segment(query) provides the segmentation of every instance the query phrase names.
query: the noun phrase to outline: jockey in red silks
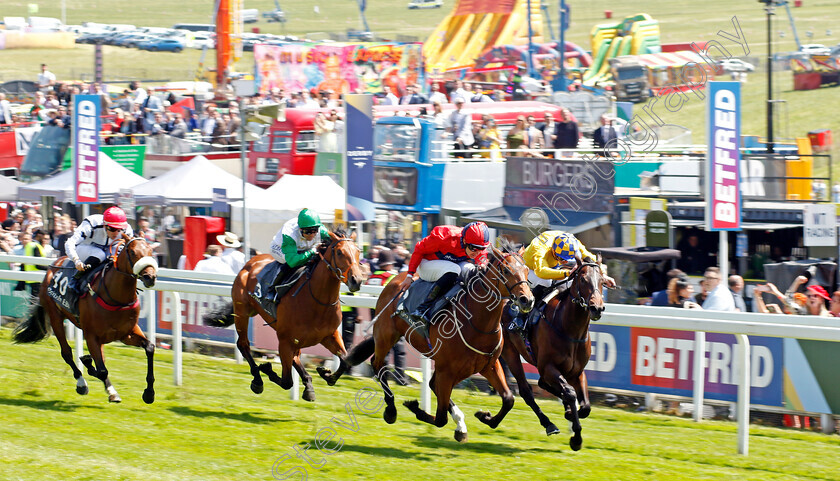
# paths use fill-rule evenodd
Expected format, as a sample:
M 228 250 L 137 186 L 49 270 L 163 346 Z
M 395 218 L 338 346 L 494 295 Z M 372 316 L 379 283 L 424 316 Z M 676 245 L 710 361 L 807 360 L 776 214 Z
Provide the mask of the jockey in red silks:
M 427 297 L 410 315 L 414 320 L 428 319 L 426 315 L 436 299 L 452 287 L 462 271 L 487 262 L 485 251 L 490 244 L 488 227 L 482 222 L 471 222 L 462 229 L 455 226 L 442 225 L 434 228 L 429 235 L 416 244 L 409 263 L 408 275 L 401 285 L 401 289 L 407 289 L 416 276 L 423 280 L 435 283 Z

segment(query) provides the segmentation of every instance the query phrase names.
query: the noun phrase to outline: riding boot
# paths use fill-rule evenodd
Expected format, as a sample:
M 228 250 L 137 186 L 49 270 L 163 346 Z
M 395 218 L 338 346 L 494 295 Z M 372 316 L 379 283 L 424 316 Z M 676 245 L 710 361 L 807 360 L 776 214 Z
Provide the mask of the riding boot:
M 446 273 L 437 280 L 429 292 L 426 298 L 409 316 L 416 322 L 422 320 L 428 322 L 432 322 L 426 315 L 429 311 L 441 293 L 445 293 L 453 285 L 457 279 L 457 274 L 453 273 Z
M 272 284 L 271 288 L 274 292 L 273 293 L 273 301 L 276 303 L 280 301 L 278 289 L 283 282 L 286 276 L 290 269 L 288 264 L 283 263 L 281 266 Z

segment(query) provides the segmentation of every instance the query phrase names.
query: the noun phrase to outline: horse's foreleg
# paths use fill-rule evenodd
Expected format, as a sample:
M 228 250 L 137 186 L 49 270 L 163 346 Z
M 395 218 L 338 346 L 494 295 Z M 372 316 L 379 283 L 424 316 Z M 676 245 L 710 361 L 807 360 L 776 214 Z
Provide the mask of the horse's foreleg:
M 311 402 L 315 401 L 315 395 L 311 376 L 305 369 L 300 360 L 300 351 L 297 351 L 293 361 L 293 366 L 299 375 L 304 385 L 304 390 L 302 396 L 304 400 Z
M 264 391 L 264 386 L 259 367 L 256 363 L 250 349 L 250 343 L 248 337 L 248 329 L 250 320 L 247 311 L 247 306 L 241 302 L 234 302 L 234 312 L 235 326 L 237 333 L 237 340 L 236 344 L 238 349 L 248 364 L 253 378 L 250 387 L 253 393 L 260 394 Z
M 81 360 L 88 370 L 90 375 L 99 379 L 103 382 L 105 389 L 109 396 L 109 402 L 117 403 L 121 402 L 121 398 L 111 383 L 109 378 L 109 374 L 104 362 L 103 346 L 92 334 L 86 337 L 86 342 L 89 354 L 82 357 Z
M 386 407 L 383 413 L 383 418 L 388 424 L 392 424 L 396 421 L 397 413 L 394 400 L 394 395 L 388 384 L 388 375 L 387 368 L 385 361 L 387 354 L 392 346 L 389 343 L 387 347 L 383 343 L 374 341 L 375 337 L 364 343 L 374 343 L 375 351 L 372 362 L 372 367 L 383 391 L 385 399 Z
M 60 345 L 60 351 L 62 359 L 70 366 L 76 383 L 76 392 L 81 395 L 88 395 L 89 389 L 81 371 L 78 367 L 71 348 L 67 340 L 63 323 L 64 319 L 59 312 L 54 306 L 45 307 L 46 312 L 49 317 L 53 332 Z M 41 304 L 44 305 L 43 299 Z
M 447 425 L 450 407 L 451 393 L 455 383 L 451 381 L 451 377 L 438 371 L 434 374 L 436 374 L 434 391 L 436 395 L 437 405 L 436 414 L 432 416 L 421 409 L 417 400 L 404 401 L 404 405 L 415 415 L 418 420 L 434 425 L 439 428 Z M 460 438 L 456 433 L 456 438 L 460 443 L 467 438 Z
M 541 410 L 533 395 L 533 392 L 528 381 L 518 352 L 514 349 L 509 349 L 506 345 L 502 355 L 507 363 L 510 370 L 517 382 L 519 393 L 523 400 L 532 410 L 538 418 L 540 423 L 545 429 L 548 436 L 559 433 L 560 431 Z
M 564 378 L 554 365 L 547 366 L 545 374 L 541 380 L 554 388 L 560 394 L 566 408 L 566 419 L 570 421 L 573 434 L 569 441 L 571 449 L 576 451 L 580 449 L 582 445 L 581 428 L 577 406 L 577 396 L 575 390 Z
M 375 351 L 375 342 L 373 337 L 369 337 L 354 345 L 345 357 L 339 357 L 340 362 L 338 367 L 334 373 L 322 367 L 316 368 L 320 376 L 331 386 L 335 384 L 340 377 L 352 367 L 362 363 L 373 355 Z
M 277 375 L 274 371 L 270 362 L 263 363 L 259 367 L 260 371 L 267 375 L 268 379 L 278 385 L 285 390 L 292 389 L 293 383 L 291 372 L 294 362 L 294 353 L 291 348 L 281 341 L 278 348 L 282 366 L 282 377 Z
M 514 398 L 506 382 L 503 369 L 498 359 L 493 363 L 480 373 L 488 380 L 491 385 L 502 398 L 502 408 L 495 416 L 491 416 L 488 411 L 479 411 L 474 414 L 479 420 L 494 429 L 499 425 L 506 415 L 512 409 L 514 402 Z
M 350 368 L 345 360 L 347 353 L 339 330 L 336 331 L 322 339 L 320 343 L 332 353 L 339 357 L 339 366 L 335 367 L 335 373 L 321 366 L 316 367 L 318 373 L 330 386 L 334 385 L 340 376 Z
M 147 361 L 147 370 L 146 381 L 147 385 L 142 396 L 143 401 L 147 404 L 153 403 L 155 398 L 154 383 L 155 382 L 154 373 L 153 362 L 155 347 L 145 336 L 137 324 L 132 331 L 123 341 L 127 345 L 135 346 L 143 348 L 146 353 Z
M 582 372 L 578 378 L 569 380 L 569 384 L 573 387 L 576 393 L 579 407 L 578 408 L 578 413 L 580 420 L 588 417 L 591 411 L 591 406 L 588 394 L 588 384 L 585 372 Z

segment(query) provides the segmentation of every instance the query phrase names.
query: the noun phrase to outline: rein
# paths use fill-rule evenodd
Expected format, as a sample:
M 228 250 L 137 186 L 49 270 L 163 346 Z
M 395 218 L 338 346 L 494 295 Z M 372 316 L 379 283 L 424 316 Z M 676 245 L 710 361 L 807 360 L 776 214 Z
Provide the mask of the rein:
M 338 268 L 333 266 L 331 262 L 335 263 L 336 251 L 339 244 L 346 241 L 352 241 L 352 239 L 344 237 L 337 240 L 328 247 L 331 251 L 330 261 L 327 261 L 323 254 L 319 252 L 320 260 L 324 262 L 329 271 L 336 277 L 339 282 L 346 284 L 350 270 L 353 266 L 353 264 L 348 265 L 347 269 L 343 272 Z M 308 274 L 306 282 L 311 296 L 319 305 L 326 306 L 334 306 L 340 302 L 340 291 L 337 295 L 336 300 L 331 303 L 324 303 L 318 299 L 312 289 L 311 274 Z
M 577 306 L 583 309 L 587 309 L 587 303 L 588 299 L 584 299 L 580 291 L 580 286 L 579 275 L 584 266 L 588 266 L 600 269 L 600 265 L 592 262 L 588 262 L 579 265 L 574 270 L 567 280 L 571 283 L 568 291 L 570 299 L 573 305 Z M 589 332 L 587 328 L 586 338 L 572 338 L 562 329 L 562 321 L 559 329 L 551 320 L 555 317 L 553 316 L 544 316 L 546 323 L 552 330 L 555 334 L 571 343 L 585 343 L 589 338 Z M 560 309 L 555 309 L 554 315 Z M 572 293 L 574 289 L 577 293 Z
M 91 289 L 91 293 L 93 297 L 100 306 L 108 310 L 113 311 L 133 309 L 139 306 L 139 299 L 136 294 L 136 288 L 133 295 L 134 300 L 127 303 L 116 303 L 116 299 L 110 292 L 105 278 L 108 272 L 114 272 L 135 280 L 139 278 L 139 272 L 151 265 L 157 269 L 157 262 L 152 258 L 148 256 L 141 257 L 135 261 L 132 260 L 132 252 L 128 249 L 131 243 L 143 239 L 138 236 L 124 243 L 123 247 L 128 261 L 132 268 L 133 273 L 131 274 L 124 272 L 117 267 L 119 253 L 114 253 L 108 257 L 109 261 L 99 277 L 98 283 L 99 287 L 103 289 L 103 293 L 114 303 L 109 303 L 105 301 L 105 297 L 97 293 Z M 110 247 L 114 248 L 118 244 L 114 244 Z

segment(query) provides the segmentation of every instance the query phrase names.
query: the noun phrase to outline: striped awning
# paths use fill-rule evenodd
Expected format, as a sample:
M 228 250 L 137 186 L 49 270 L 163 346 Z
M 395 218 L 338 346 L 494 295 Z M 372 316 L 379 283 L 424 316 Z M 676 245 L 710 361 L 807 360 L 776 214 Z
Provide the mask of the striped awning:
M 674 52 L 647 54 L 638 56 L 638 60 L 643 64 L 651 68 L 675 66 L 682 66 L 690 63 L 705 64 L 705 60 L 699 55 L 692 51 L 679 51 Z

